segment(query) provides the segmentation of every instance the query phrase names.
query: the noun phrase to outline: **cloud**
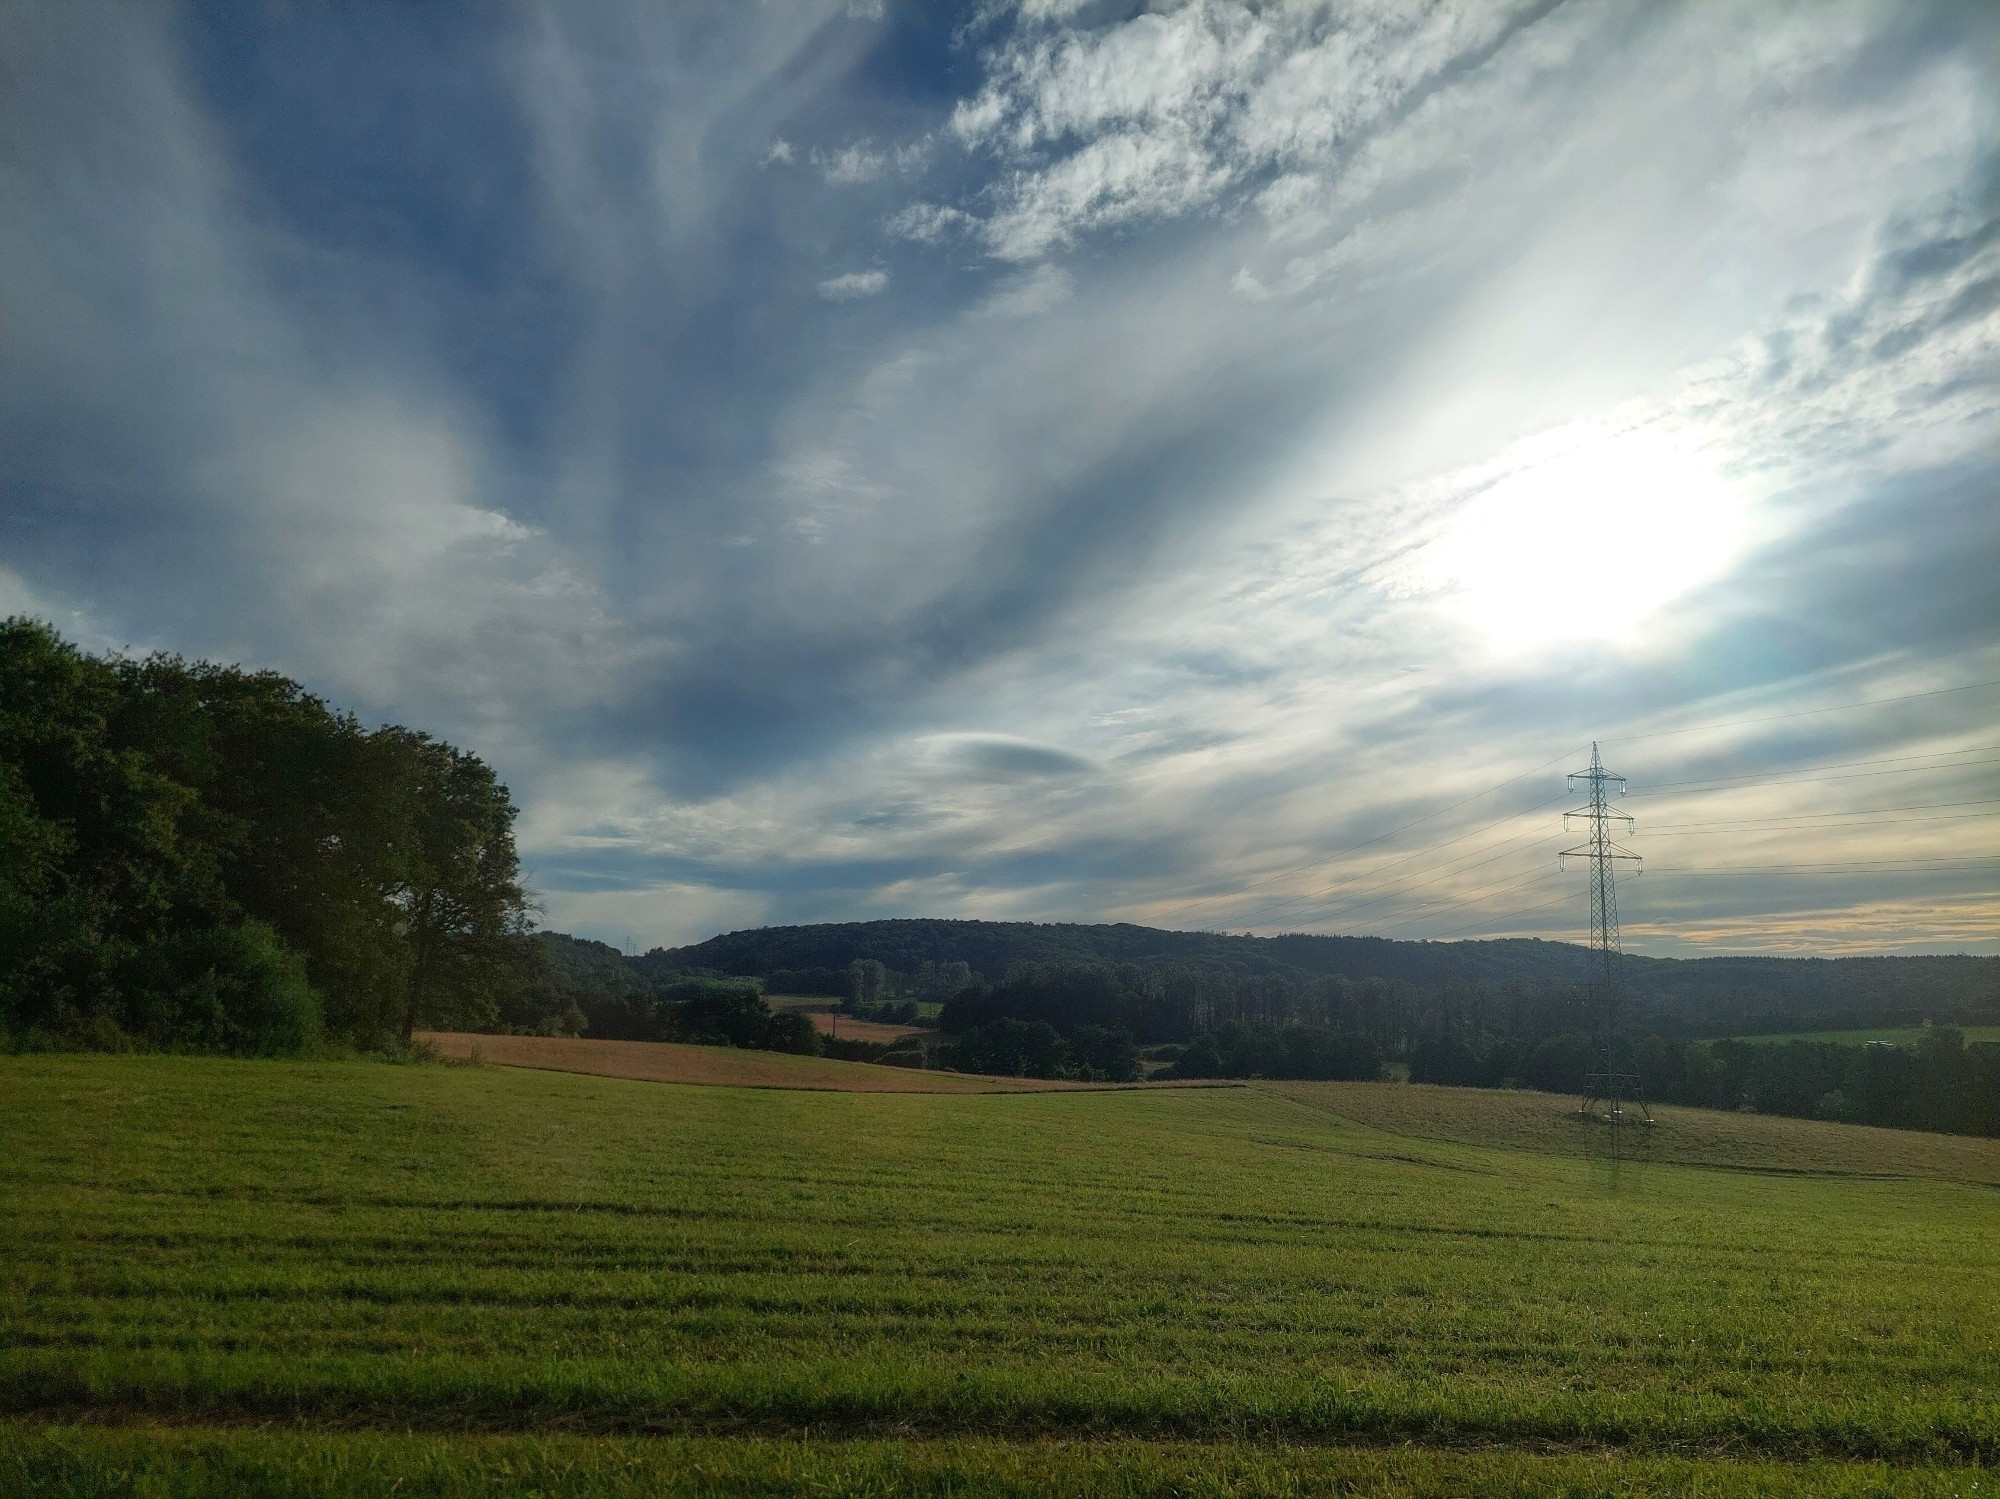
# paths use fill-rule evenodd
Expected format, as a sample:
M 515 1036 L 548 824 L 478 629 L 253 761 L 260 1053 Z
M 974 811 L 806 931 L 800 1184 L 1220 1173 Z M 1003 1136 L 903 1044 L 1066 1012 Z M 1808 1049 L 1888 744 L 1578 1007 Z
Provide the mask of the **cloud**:
M 1074 278 L 1059 267 L 1043 264 L 1025 273 L 1007 278 L 973 312 L 979 317 L 1021 318 L 1039 315 L 1069 299 L 1075 292 Z
M 886 289 L 889 279 L 887 272 L 878 269 L 862 272 L 848 273 L 821 281 L 818 288 L 821 296 L 829 301 L 842 302 L 876 296 Z
M 1089 31 L 1055 33 L 1028 27 L 994 53 L 982 92 L 956 107 L 951 130 L 966 147 L 992 153 L 1013 168 L 988 189 L 983 231 L 993 254 L 1008 260 L 1034 259 L 1093 231 L 1141 220 L 1178 218 L 1287 173 L 1293 196 L 1342 167 L 1358 141 L 1439 80 L 1475 64 L 1540 8 L 1529 6 L 1383 8 L 1331 19 L 1315 11 L 1261 12 L 1233 3 L 1196 3 Z M 1266 211 L 1285 202 L 1265 190 Z
M 1091 758 L 1054 746 L 1008 735 L 967 733 L 943 736 L 932 742 L 934 750 L 945 765 L 980 779 L 1007 781 L 1065 778 L 1102 773 L 1102 766 Z
M 928 154 L 928 142 L 921 140 L 893 149 L 875 149 L 865 142 L 851 143 L 836 150 L 814 149 L 811 159 L 829 185 L 850 186 L 868 183 L 888 175 L 906 175 L 920 166 Z
M 1348 930 L 1566 930 L 1548 864 L 1566 754 L 1601 737 L 1636 781 L 1963 749 L 1992 704 L 1973 693 L 1844 707 L 2000 677 L 1989 603 L 1996 466 L 1993 19 L 1979 7 L 1242 7 L 1211 0 L 1129 16 L 1058 4 L 858 20 L 831 0 L 691 25 L 675 8 L 592 2 L 503 15 L 321 9 L 188 29 L 141 10 L 24 11 L 15 87 L 0 97 L 0 590 L 91 640 L 214 654 L 293 672 L 341 702 L 455 737 L 494 759 L 524 807 L 519 836 L 555 923 L 652 943 L 760 921 L 922 912 Z M 1438 562 L 1442 540 L 1548 530 L 1517 566 L 1554 597 L 1586 566 L 1604 583 L 1680 545 L 1675 495 L 1595 469 L 1603 504 L 1550 505 L 1566 454 L 1641 434 L 1685 443 L 1740 502 L 1734 545 L 1612 629 L 1551 627 L 1506 648 Z M 1645 879 L 1628 909 L 1635 942 L 1655 950 L 1892 944 L 1993 946 L 1977 879 L 1799 874 Z M 1875 781 L 1749 790 L 1724 810 L 1781 816 L 1951 798 L 1861 795 L 1872 784 L 1977 785 L 1949 756 Z M 1810 850 L 1872 858 L 1960 848 L 1954 823 L 1831 829 Z M 1708 864 L 1764 858 L 1763 834 L 1709 845 Z
M 936 243 L 961 226 L 972 222 L 971 216 L 953 207 L 920 202 L 909 205 L 890 216 L 885 224 L 887 232 L 895 236 L 925 243 Z

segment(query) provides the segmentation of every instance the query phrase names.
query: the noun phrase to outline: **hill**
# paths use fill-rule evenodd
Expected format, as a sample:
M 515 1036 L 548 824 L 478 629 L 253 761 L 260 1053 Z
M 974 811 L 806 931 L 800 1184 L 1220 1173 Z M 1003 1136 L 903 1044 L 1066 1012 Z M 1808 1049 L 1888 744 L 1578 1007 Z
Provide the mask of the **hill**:
M 658 949 L 626 961 L 645 976 L 698 971 L 761 977 L 782 971 L 843 969 L 856 960 L 874 960 L 899 973 L 960 961 L 991 982 L 1021 963 L 1069 962 L 1191 967 L 1249 978 L 1380 980 L 1429 992 L 1453 986 L 1546 988 L 1576 986 L 1588 977 L 1588 948 L 1537 939 L 1438 942 L 1298 934 L 1262 937 L 1158 929 L 1135 925 L 901 919 L 870 922 L 768 927 L 722 934 L 691 946 Z M 1622 967 L 1628 990 L 1642 1014 L 1699 1029 L 1778 1030 L 1938 1021 L 1979 1024 L 2000 1021 L 2000 958 L 1959 956 L 1823 958 L 1728 957 L 1676 959 L 1629 956 Z

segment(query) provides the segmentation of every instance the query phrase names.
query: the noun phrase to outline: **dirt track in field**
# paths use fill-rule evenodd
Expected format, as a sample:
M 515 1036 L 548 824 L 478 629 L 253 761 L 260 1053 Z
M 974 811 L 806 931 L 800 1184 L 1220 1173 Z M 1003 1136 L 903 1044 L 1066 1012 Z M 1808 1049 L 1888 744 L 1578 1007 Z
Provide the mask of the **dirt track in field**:
M 628 1041 L 457 1033 L 419 1032 L 416 1038 L 446 1057 L 493 1064 L 661 1082 L 804 1090 L 921 1093 L 980 1093 L 1065 1090 L 1106 1086 L 1030 1079 L 980 1077 L 731 1048 Z

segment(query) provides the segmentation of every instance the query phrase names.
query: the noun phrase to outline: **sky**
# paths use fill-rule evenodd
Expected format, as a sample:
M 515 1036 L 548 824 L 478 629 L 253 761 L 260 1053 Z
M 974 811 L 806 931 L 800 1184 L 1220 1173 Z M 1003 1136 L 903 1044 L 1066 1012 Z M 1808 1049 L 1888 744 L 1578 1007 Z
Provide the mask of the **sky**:
M 1443 938 L 1588 936 L 1567 781 L 1598 742 L 1635 821 L 1619 897 L 1626 949 L 1663 956 L 2000 951 L 2000 8 L 1957 1 L 1250 5 L 761 3 L 221 7 L 12 1 L 0 57 L 0 613 L 35 614 L 90 650 L 167 650 L 283 671 L 366 719 L 419 726 L 484 755 L 514 790 L 522 860 L 547 924 L 636 950 L 769 923 L 931 916 Z

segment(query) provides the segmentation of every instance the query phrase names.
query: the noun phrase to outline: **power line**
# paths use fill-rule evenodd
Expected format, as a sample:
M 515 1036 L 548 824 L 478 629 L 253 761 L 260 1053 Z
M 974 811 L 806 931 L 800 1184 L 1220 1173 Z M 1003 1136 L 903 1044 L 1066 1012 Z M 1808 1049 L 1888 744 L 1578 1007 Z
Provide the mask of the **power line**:
M 1196 906 L 1240 895 L 1245 892 L 1307 870 L 1322 867 L 1346 855 L 1374 845 L 1443 814 L 1471 803 L 1559 763 L 1577 751 L 1566 751 L 1539 765 L 1484 790 L 1369 839 L 1336 851 L 1326 857 L 1267 876 L 1231 891 L 1194 899 L 1163 913 L 1155 919 L 1166 920 Z
M 1892 807 L 1848 809 L 1844 811 L 1815 814 L 1797 814 L 1785 817 L 1750 820 L 1754 823 L 1795 823 L 1812 818 L 1856 816 L 1865 813 L 1899 812 L 2000 804 L 2000 797 L 1956 802 L 1917 804 L 1906 804 Z M 1752 823 L 1666 824 L 1657 825 L 1651 830 L 1654 834 L 1667 829 L 1734 826 L 1748 826 Z
M 1754 725 L 1865 707 L 1892 704 L 2000 686 L 2000 679 L 1956 687 L 1870 700 L 1863 700 L 1821 708 L 1713 724 L 1699 724 L 1685 729 L 1661 731 L 1646 734 L 1609 738 L 1605 742 L 1623 745 L 1663 737 L 1671 737 L 1703 731 Z
M 1898 866 L 1930 866 L 2000 862 L 2000 855 L 1982 856 L 1919 856 L 1872 860 L 1832 861 L 1787 865 L 1694 867 L 1656 866 L 1655 873 L 1659 875 L 1708 874 L 1730 875 L 1757 872 L 1798 871 L 1832 873 L 1852 868 Z
M 1736 776 L 1714 776 L 1677 782 L 1655 783 L 1631 794 L 1646 794 L 1672 787 L 1703 785 L 1735 781 L 1761 779 L 1778 775 L 1847 769 L 1853 767 L 1904 763 L 1913 760 L 1942 759 L 1950 756 L 2000 751 L 2000 744 L 1966 746 L 1957 750 L 1931 752 L 1793 767 L 1790 771 L 1759 771 Z
M 1740 785 L 1726 785 L 1707 782 L 1665 783 L 1655 787 L 1631 792 L 1631 796 L 1653 796 L 1678 791 L 1685 796 L 1775 786 L 1804 785 L 1843 780 L 1960 769 L 2000 763 L 2000 758 L 1984 760 L 1924 766 L 1908 766 L 1901 769 L 1855 772 L 1833 776 L 1815 776 L 1786 779 L 1754 780 L 1750 777 L 1715 778 L 1748 782 Z M 1778 772 L 1772 774 L 1780 776 L 1794 773 Z
M 1515 845 L 1532 838 L 1548 839 L 1545 831 L 1532 831 L 1508 840 L 1498 846 L 1502 851 L 1468 864 L 1451 864 L 1439 870 L 1435 878 L 1385 892 L 1370 899 L 1357 902 L 1340 897 L 1329 903 L 1339 908 L 1317 918 L 1321 921 L 1333 920 L 1372 905 L 1426 888 L 1451 875 L 1459 874 L 1506 856 L 1505 851 Z M 1366 884 L 1352 894 L 1363 894 L 1381 887 Z M 1316 897 L 1300 897 L 1280 904 L 1298 904 Z M 1410 873 L 1423 873 L 1419 870 Z
M 1515 912 L 1485 918 L 1458 928 L 1434 935 L 1426 940 L 1438 940 L 1500 921 L 1509 921 L 1568 901 L 1572 898 L 1567 892 L 1551 899 Z
M 1565 798 L 1560 794 L 1519 812 L 1512 813 L 1464 834 L 1422 847 L 1405 856 L 1386 865 L 1380 865 L 1356 877 L 1365 882 L 1386 870 L 1527 816 Z M 1263 913 L 1309 902 L 1328 896 L 1337 896 L 1344 891 L 1349 895 L 1363 894 L 1379 888 L 1385 882 L 1363 883 L 1356 889 L 1353 880 L 1339 881 L 1318 891 L 1295 896 L 1279 897 L 1255 908 L 1238 919 L 1247 924 L 1260 924 L 1255 919 Z M 1505 842 L 1514 843 L 1534 834 L 1527 834 Z M 1408 872 L 1412 874 L 1425 872 L 1424 868 Z
M 1726 836 L 1731 833 L 1811 832 L 1826 829 L 1890 826 L 1919 823 L 1968 821 L 2000 816 L 2000 813 L 1962 813 L 1925 817 L 1903 818 L 1886 818 L 1780 827 L 1749 825 L 1732 829 L 1724 825 L 1683 828 L 1674 827 L 1657 829 L 1637 835 L 1643 837 L 1705 837 Z
M 1569 757 L 1574 751 L 1567 751 L 1536 767 L 1377 835 L 1317 859 L 1264 876 L 1234 889 L 1194 898 L 1157 915 L 1154 920 L 1167 920 L 1200 906 L 1234 898 L 1310 870 L 1324 868 L 1353 853 L 1377 845 L 1426 822 L 1500 791 Z M 1686 728 L 1633 735 L 1605 742 L 1630 743 L 1697 732 L 1781 721 L 1862 707 L 1886 705 L 2000 686 L 2000 679 L 1950 688 L 1865 700 L 1755 718 L 1693 725 Z M 1812 779 L 1781 779 L 1799 774 L 1795 771 L 1662 784 L 1629 795 L 1655 795 L 1685 788 L 1727 789 L 1732 781 L 1771 785 L 1813 784 Z M 1292 908 L 1344 890 L 1353 895 L 1376 889 L 1378 885 L 1339 882 L 1311 894 L 1279 897 L 1252 909 L 1239 918 L 1249 924 L 1262 924 L 1266 913 Z M 1472 832 L 1430 844 L 1362 876 L 1362 880 L 1536 811 L 1562 798 L 1552 798 L 1520 813 L 1509 815 Z M 1962 750 L 1798 768 L 1802 770 L 1839 769 L 1849 765 L 1887 764 L 1903 760 L 1931 759 L 2000 749 L 2000 745 L 1984 745 Z M 1950 769 L 1949 765 L 1913 767 L 1917 770 Z M 1958 762 L 1970 766 L 2000 762 L 1996 761 Z M 1362 907 L 1348 905 L 1339 915 Z M 1837 776 L 1823 779 L 1848 779 L 1856 777 Z M 1903 770 L 1877 774 L 1911 773 Z
M 1411 894 L 1435 884 L 1438 880 L 1434 879 L 1387 892 L 1374 898 L 1357 902 L 1352 901 L 1336 902 L 1339 908 L 1313 919 L 1317 925 L 1348 916 L 1355 912 L 1399 895 Z M 1291 907 L 1298 907 L 1321 897 L 1334 894 L 1340 890 L 1342 886 L 1336 885 L 1319 892 L 1302 896 L 1283 897 L 1255 908 L 1240 919 L 1245 926 L 1267 924 L 1262 919 L 1265 913 Z M 1428 846 L 1415 852 L 1396 862 L 1405 863 L 1424 854 L 1477 835 L 1519 818 L 1562 799 L 1560 796 L 1546 800 L 1529 809 L 1497 820 L 1471 832 L 1446 841 Z M 1967 750 L 1940 752 L 1924 755 L 1897 757 L 1849 762 L 1836 762 L 1831 765 L 1805 767 L 1801 768 L 1811 770 L 1838 768 L 1842 765 L 1849 764 L 1876 765 L 1911 759 L 1935 758 L 1943 755 L 1971 753 L 1989 748 L 2000 748 L 2000 746 L 1979 746 Z M 1465 865 L 1445 866 L 1439 877 L 1453 873 L 1461 873 L 1468 869 L 1477 867 L 1492 860 L 1488 859 Z M 1357 890 L 1350 887 L 1349 894 L 1354 895 L 1366 894 L 1381 888 L 1380 884 L 1370 884 L 1364 883 Z M 1983 805 L 1987 802 L 1976 801 L 1963 803 L 1925 804 L 1943 806 L 1966 805 Z M 1772 784 L 1812 784 L 1812 781 L 1803 780 L 1773 782 Z M 1645 836 L 1680 836 L 1680 833 L 1669 833 L 1662 830 Z M 1925 766 L 1912 769 L 1949 769 L 1953 766 Z M 1668 786 L 1682 786 L 1704 784 L 1693 782 L 1686 783 L 1667 783 Z M 1834 780 L 1854 778 L 1847 776 L 1833 776 L 1819 779 Z M 1509 845 L 1523 841 L 1522 837 L 1506 841 Z M 1823 826 L 1865 825 L 1864 824 L 1819 824 Z M 1887 774 L 1908 773 L 1896 771 L 1879 772 L 1869 774 Z M 1899 821 L 1921 822 L 1926 819 L 1899 819 Z M 1649 793 L 1642 791 L 1634 791 L 1632 795 L 1644 795 Z M 2000 759 L 1992 762 L 1960 762 L 1963 763 L 2000 763 Z M 1393 868 L 1396 864 L 1391 864 L 1380 868 Z M 1398 922 L 1395 926 L 1409 924 L 1406 922 Z M 1833 816 L 1838 814 L 1818 814 L 1822 816 Z M 1424 873 L 1421 869 L 1410 873 Z M 1379 869 L 1370 873 L 1381 873 Z M 1393 930 L 1393 926 L 1383 930 Z M 1779 774 L 1796 774 L 1791 772 Z M 1736 789 L 1751 789 L 1745 787 Z M 1739 779 L 1752 779 L 1747 777 Z M 1725 825 L 1714 825 L 1720 827 Z
M 1562 870 L 1542 872 L 1525 879 L 1490 884 L 1473 891 L 1458 899 L 1435 902 L 1421 910 L 1417 914 L 1378 929 L 1382 931 L 1394 930 L 1420 920 L 1473 903 L 1478 899 L 1544 883 L 1559 876 Z

